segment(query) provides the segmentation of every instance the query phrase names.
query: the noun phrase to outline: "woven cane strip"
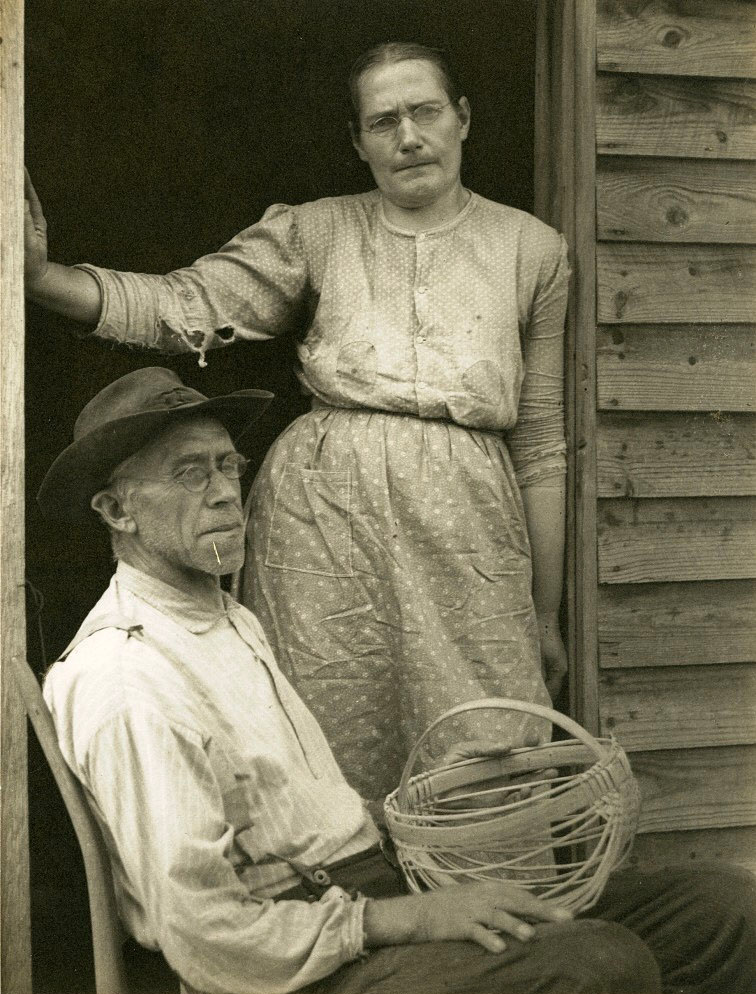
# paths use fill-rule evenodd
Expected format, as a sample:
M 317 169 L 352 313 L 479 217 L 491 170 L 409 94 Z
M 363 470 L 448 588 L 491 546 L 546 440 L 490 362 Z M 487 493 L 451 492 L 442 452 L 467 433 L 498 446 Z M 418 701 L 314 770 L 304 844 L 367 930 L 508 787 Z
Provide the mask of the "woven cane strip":
M 408 884 L 414 891 L 473 880 L 507 879 L 573 911 L 588 908 L 598 899 L 610 873 L 625 858 L 634 837 L 639 809 L 639 792 L 623 750 L 614 739 L 595 739 L 569 718 L 541 706 L 494 698 L 458 706 L 440 717 L 426 731 L 412 751 L 398 789 L 388 796 L 385 805 L 386 821 Z M 515 750 L 503 757 L 471 760 L 412 776 L 411 772 L 424 739 L 442 721 L 463 711 L 490 707 L 529 712 L 544 717 L 575 735 L 575 739 Z M 501 783 L 496 778 L 527 775 L 527 782 Z

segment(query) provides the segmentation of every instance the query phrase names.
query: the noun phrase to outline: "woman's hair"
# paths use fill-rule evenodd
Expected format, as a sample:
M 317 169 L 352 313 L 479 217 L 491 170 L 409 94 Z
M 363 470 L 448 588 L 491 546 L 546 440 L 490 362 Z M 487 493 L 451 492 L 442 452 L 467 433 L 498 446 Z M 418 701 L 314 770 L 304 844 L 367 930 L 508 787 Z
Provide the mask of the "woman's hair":
M 361 54 L 352 65 L 349 77 L 349 87 L 354 125 L 359 126 L 360 104 L 359 86 L 362 76 L 370 69 L 377 66 L 393 64 L 410 60 L 419 60 L 428 62 L 434 66 L 439 74 L 442 85 L 450 101 L 456 104 L 462 95 L 461 90 L 445 55 L 441 50 L 413 42 L 384 42 Z

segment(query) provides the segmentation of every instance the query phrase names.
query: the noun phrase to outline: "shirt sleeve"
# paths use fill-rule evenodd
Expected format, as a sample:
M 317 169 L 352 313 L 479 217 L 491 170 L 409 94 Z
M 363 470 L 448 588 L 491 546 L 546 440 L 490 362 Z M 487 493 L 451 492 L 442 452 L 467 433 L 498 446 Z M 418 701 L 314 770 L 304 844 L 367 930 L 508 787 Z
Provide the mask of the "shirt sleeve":
M 296 990 L 325 976 L 362 953 L 364 898 L 351 899 L 343 890 L 332 886 L 317 903 L 254 898 L 239 880 L 229 857 L 234 831 L 225 819 L 221 790 L 196 732 L 173 725 L 158 713 L 131 706 L 109 719 L 92 737 L 81 766 L 81 773 L 110 837 L 110 841 L 136 898 L 142 903 L 164 956 L 186 984 L 208 994 L 272 994 Z
M 201 366 L 205 364 L 205 351 L 242 339 L 270 339 L 293 325 L 302 308 L 307 286 L 307 264 L 294 208 L 274 204 L 258 223 L 244 230 L 216 252 L 200 258 L 191 265 L 162 276 L 114 271 L 86 264 L 76 267 L 90 273 L 99 284 L 102 298 L 101 316 L 93 334 L 108 340 L 154 348 L 164 352 L 197 352 Z
M 554 239 L 543 257 L 523 344 L 525 374 L 520 395 L 517 421 L 506 437 L 518 484 L 525 487 L 551 477 L 561 477 L 566 471 L 564 420 L 564 328 L 568 289 L 569 269 L 566 241 L 554 232 Z

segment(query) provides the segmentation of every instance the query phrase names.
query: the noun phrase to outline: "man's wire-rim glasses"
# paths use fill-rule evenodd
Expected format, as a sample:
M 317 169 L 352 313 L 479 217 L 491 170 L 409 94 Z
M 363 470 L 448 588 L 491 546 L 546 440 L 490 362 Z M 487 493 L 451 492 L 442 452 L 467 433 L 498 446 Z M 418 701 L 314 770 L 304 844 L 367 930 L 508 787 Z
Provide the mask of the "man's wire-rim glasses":
M 400 115 L 384 115 L 369 124 L 369 126 L 359 130 L 378 136 L 392 136 L 396 134 L 402 120 L 406 117 L 413 121 L 417 126 L 422 127 L 430 126 L 438 120 L 446 107 L 450 106 L 451 100 L 443 104 L 431 103 L 420 104 L 412 110 Z
M 229 480 L 239 480 L 245 473 L 249 466 L 249 460 L 239 452 L 231 452 L 217 459 L 212 467 L 208 463 L 192 462 L 174 473 L 161 478 L 149 477 L 133 477 L 128 473 L 128 478 L 135 481 L 150 482 L 176 482 L 180 484 L 188 491 L 192 493 L 202 493 L 208 488 L 213 473 L 216 468 Z M 114 476 L 110 481 L 110 485 L 116 484 L 119 480 Z
M 204 491 L 208 488 L 213 471 L 207 464 L 192 463 L 173 475 L 173 479 L 180 483 L 188 492 L 199 493 Z M 245 474 L 249 465 L 249 460 L 239 452 L 233 452 L 227 454 L 216 463 L 217 468 L 228 480 L 238 480 Z

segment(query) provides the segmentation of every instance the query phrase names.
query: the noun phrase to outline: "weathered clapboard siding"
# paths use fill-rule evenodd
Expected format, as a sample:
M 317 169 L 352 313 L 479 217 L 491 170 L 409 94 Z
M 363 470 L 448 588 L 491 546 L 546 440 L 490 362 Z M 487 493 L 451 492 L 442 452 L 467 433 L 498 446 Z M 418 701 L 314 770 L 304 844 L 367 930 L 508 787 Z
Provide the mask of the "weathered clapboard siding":
M 629 751 L 644 794 L 642 833 L 634 857 L 646 865 L 721 853 L 756 866 L 756 853 L 744 854 L 737 844 L 756 843 L 756 708 L 756 498 L 756 324 L 756 10 L 754 3 L 739 0 L 597 0 L 596 255 L 597 259 L 596 444 L 598 697 L 601 729 L 614 732 Z
M 631 754 L 631 765 L 641 787 L 642 799 L 640 831 L 649 832 L 671 830 L 744 826 L 756 824 L 756 791 L 752 788 L 756 778 L 756 746 L 726 746 L 724 747 L 658 751 Z
M 603 411 L 599 414 L 597 444 L 598 495 L 602 497 L 723 496 L 752 495 L 756 492 L 756 416 L 748 414 L 723 414 L 718 411 L 699 414 L 661 412 L 649 413 Z
M 756 22 L 752 4 L 741 0 L 687 0 L 682 4 L 677 0 L 599 0 L 597 33 L 599 69 L 614 71 L 677 74 L 697 76 L 739 77 L 756 75 Z
M 598 558 L 600 583 L 636 583 L 666 581 L 751 578 L 756 558 L 756 497 L 737 497 L 724 499 L 703 498 L 657 499 L 603 499 L 598 502 Z
M 756 170 L 751 163 L 739 161 L 706 161 L 617 157 L 602 156 L 597 165 L 597 201 L 598 239 L 605 240 L 726 243 L 756 243 Z
M 756 661 L 756 580 L 736 580 L 732 581 L 679 582 L 620 585 L 602 585 L 599 589 L 599 658 L 601 668 L 709 665 Z
M 602 672 L 600 682 L 600 711 L 602 727 L 615 733 L 626 751 L 733 745 L 756 743 L 756 666 L 746 663 L 712 667 L 696 666 L 606 670 Z
M 597 75 L 597 151 L 604 154 L 643 155 L 723 159 L 756 159 L 756 82 L 749 80 L 694 79 L 678 77 L 601 74 Z
M 629 860 L 630 865 L 637 864 L 648 870 L 658 869 L 690 861 L 694 864 L 711 860 L 721 860 L 741 865 L 756 874 L 756 828 L 749 827 L 726 828 L 641 834 L 637 836 Z
M 756 325 L 619 325 L 599 327 L 596 359 L 598 407 L 606 409 L 735 412 L 756 411 Z
M 598 320 L 605 323 L 692 322 L 751 322 L 756 311 L 756 246 L 734 245 L 693 245 L 605 242 L 597 247 Z

